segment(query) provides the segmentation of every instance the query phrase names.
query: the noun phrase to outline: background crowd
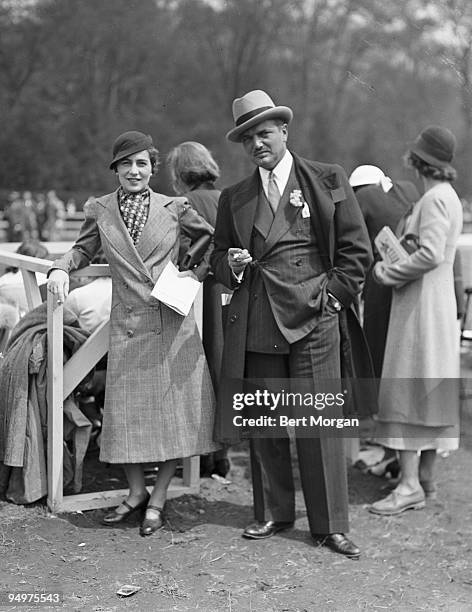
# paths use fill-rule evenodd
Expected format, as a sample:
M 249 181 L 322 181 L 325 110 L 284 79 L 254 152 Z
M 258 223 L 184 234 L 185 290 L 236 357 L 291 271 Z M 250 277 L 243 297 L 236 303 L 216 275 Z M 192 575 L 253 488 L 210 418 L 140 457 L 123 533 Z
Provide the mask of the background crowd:
M 379 2 L 375 0 L 181 0 L 81 0 L 1 0 L 0 5 L 0 56 L 9 60 L 0 62 L 0 101 L 3 123 L 0 135 L 0 158 L 4 188 L 45 192 L 52 188 L 59 193 L 87 191 L 85 198 L 74 196 L 78 204 L 89 195 L 109 192 L 115 185 L 106 168 L 109 145 L 124 126 L 138 126 L 146 133 L 159 135 L 159 149 L 166 154 L 175 143 L 191 140 L 202 142 L 212 151 L 222 167 L 222 185 L 231 184 L 244 175 L 249 163 L 221 138 L 227 127 L 227 109 L 240 93 L 257 87 L 269 91 L 277 99 L 288 100 L 299 120 L 291 132 L 292 146 L 304 156 L 340 163 L 349 172 L 357 165 L 375 162 L 395 180 L 403 178 L 401 159 L 406 141 L 430 122 L 449 126 L 458 137 L 458 190 L 462 198 L 472 199 L 472 176 L 467 170 L 472 164 L 472 108 L 470 97 L 472 10 L 469 0 Z M 162 173 L 150 181 L 155 190 L 170 194 L 169 179 Z
M 22 192 L 14 191 L 9 193 L 8 200 L 3 210 L 3 218 L 7 223 L 5 230 L 7 242 L 19 242 L 32 239 L 44 241 L 58 241 L 63 237 L 65 215 L 73 215 L 76 210 L 75 202 L 72 198 L 66 204 L 59 198 L 54 190 L 49 190 L 46 194 L 27 191 Z

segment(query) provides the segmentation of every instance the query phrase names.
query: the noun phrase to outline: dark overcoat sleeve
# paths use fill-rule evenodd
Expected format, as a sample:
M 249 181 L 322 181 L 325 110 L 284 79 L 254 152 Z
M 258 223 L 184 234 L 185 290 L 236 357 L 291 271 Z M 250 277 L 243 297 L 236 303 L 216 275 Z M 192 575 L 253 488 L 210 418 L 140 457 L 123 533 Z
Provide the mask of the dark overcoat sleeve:
M 358 203 L 344 171 L 340 166 L 335 166 L 339 186 L 334 191 L 344 195 L 344 199 L 335 202 L 334 223 L 334 243 L 333 266 L 330 273 L 330 278 L 327 284 L 327 290 L 334 295 L 346 307 L 350 306 L 356 299 L 359 294 L 367 272 L 373 260 L 370 241 L 364 219 Z
M 239 284 L 232 273 L 228 263 L 227 256 L 228 249 L 237 247 L 242 248 L 235 233 L 233 217 L 230 207 L 231 201 L 231 193 L 229 189 L 224 189 L 221 194 L 219 199 L 214 238 L 214 249 L 210 261 L 213 273 L 217 281 L 230 289 L 237 288 Z
M 210 270 L 210 257 L 213 250 L 213 241 L 212 237 L 214 232 L 213 227 L 187 203 L 183 204 L 181 213 L 179 217 L 180 229 L 183 234 L 190 239 L 190 248 L 195 245 L 200 241 L 204 245 L 202 253 L 198 255 L 199 262 L 192 269 L 199 281 L 204 281 Z

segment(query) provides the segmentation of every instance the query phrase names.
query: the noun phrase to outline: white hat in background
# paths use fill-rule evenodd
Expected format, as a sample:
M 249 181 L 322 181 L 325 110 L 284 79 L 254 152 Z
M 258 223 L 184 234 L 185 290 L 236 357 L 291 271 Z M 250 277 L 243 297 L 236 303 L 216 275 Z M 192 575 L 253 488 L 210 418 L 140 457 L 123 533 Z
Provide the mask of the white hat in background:
M 392 186 L 392 182 L 390 178 L 386 176 L 380 168 L 372 165 L 361 165 L 354 169 L 349 178 L 349 182 L 352 187 L 356 187 L 366 185 L 381 185 L 384 192 L 388 192 Z

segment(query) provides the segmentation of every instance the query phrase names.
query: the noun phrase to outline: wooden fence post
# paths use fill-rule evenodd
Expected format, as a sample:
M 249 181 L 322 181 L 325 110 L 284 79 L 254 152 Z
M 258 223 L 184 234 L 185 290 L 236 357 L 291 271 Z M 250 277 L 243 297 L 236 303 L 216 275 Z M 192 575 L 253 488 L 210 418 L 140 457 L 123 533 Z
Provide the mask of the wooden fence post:
M 57 303 L 57 299 L 53 294 L 48 292 L 47 325 L 48 355 L 47 385 L 48 409 L 47 471 L 48 481 L 48 495 L 47 502 L 51 511 L 56 512 L 60 509 L 63 499 L 63 306 Z

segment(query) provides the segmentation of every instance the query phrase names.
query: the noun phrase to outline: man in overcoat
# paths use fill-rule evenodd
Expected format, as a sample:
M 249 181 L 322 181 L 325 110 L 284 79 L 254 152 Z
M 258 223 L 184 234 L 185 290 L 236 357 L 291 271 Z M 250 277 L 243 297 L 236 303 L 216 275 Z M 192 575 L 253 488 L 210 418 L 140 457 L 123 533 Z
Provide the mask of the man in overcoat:
M 237 437 L 227 417 L 233 408 L 229 405 L 226 380 L 243 379 L 341 379 L 340 316 L 354 304 L 371 261 L 369 238 L 360 210 L 345 173 L 340 166 L 304 160 L 287 149 L 288 125 L 294 115 L 289 107 L 275 105 L 267 93 L 256 89 L 233 102 L 234 127 L 226 134 L 229 141 L 240 142 L 257 169 L 252 175 L 239 183 L 223 190 L 219 201 L 212 266 L 216 279 L 235 291 L 228 312 L 216 433 L 222 441 L 235 442 Z M 296 440 L 301 479 L 311 534 L 316 542 L 351 558 L 359 557 L 359 548 L 344 535 L 348 530 L 348 506 L 346 464 L 342 438 L 330 436 L 311 438 L 298 436 Z M 293 525 L 295 516 L 294 487 L 291 464 L 289 436 L 279 437 L 254 437 L 250 441 L 254 504 L 256 522 L 245 529 L 243 536 L 254 539 L 266 538 Z

